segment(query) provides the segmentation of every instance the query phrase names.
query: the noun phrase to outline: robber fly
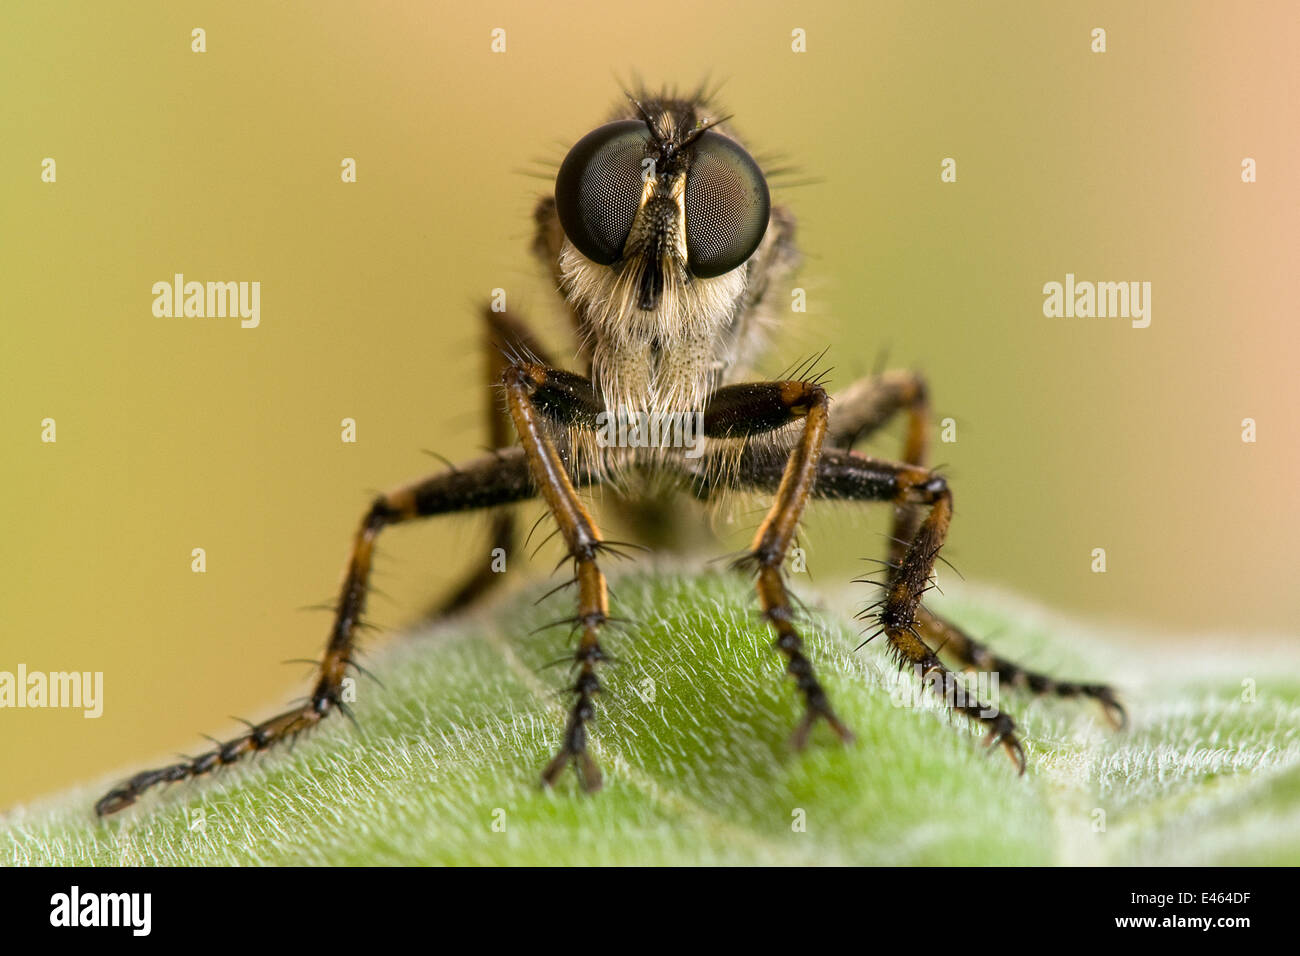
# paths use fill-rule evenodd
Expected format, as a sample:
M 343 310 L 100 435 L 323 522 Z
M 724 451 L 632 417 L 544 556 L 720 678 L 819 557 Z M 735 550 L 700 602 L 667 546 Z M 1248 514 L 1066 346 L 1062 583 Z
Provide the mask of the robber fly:
M 509 551 L 517 545 L 513 503 L 540 497 L 561 534 L 576 589 L 573 701 L 557 752 L 541 775 L 548 786 L 572 765 L 584 790 L 599 790 L 603 778 L 587 747 L 606 653 L 600 639 L 611 618 L 602 558 L 618 546 L 603 538 L 579 490 L 603 484 L 625 509 L 653 509 L 666 497 L 684 493 L 707 502 L 734 490 L 772 495 L 772 504 L 738 566 L 754 575 L 759 606 L 805 704 L 792 743 L 801 748 L 818 720 L 845 741 L 852 740 L 807 657 L 782 569 L 809 499 L 889 503 L 895 512 L 881 599 L 861 614 L 899 660 L 936 687 L 951 687 L 952 676 L 933 648 L 941 648 L 964 667 L 994 671 L 1000 679 L 1042 693 L 1095 698 L 1117 728 L 1125 712 L 1108 686 L 1057 681 L 1000 658 L 921 604 L 953 515 L 953 497 L 945 478 L 926 466 L 930 410 L 926 383 L 912 371 L 886 371 L 859 381 L 832 399 L 806 365 L 779 381 L 748 380 L 777 316 L 771 289 L 796 266 L 794 218 L 771 199 L 765 174 L 702 90 L 692 95 L 632 93 L 614 116 L 579 140 L 560 165 L 553 192 L 536 205 L 533 249 L 550 272 L 572 318 L 578 372 L 557 367 L 520 315 L 485 309 L 491 391 L 490 434 L 494 453 L 379 496 L 366 512 L 355 535 L 315 686 L 306 702 L 193 759 L 138 774 L 96 803 L 100 816 L 126 808 L 151 786 L 199 776 L 294 737 L 346 706 L 341 695 L 366 603 L 375 539 L 389 525 L 455 512 L 492 508 L 491 546 Z M 1012 718 L 973 699 L 959 704 L 948 694 L 949 706 L 987 727 L 989 747 L 999 742 L 1023 774 L 1026 760 Z M 897 462 L 865 457 L 852 447 L 899 415 L 907 420 L 903 448 Z M 657 443 L 596 440 L 609 417 L 669 422 Z M 446 603 L 453 610 L 475 601 L 499 577 L 486 568 L 470 576 Z M 701 440 L 688 449 L 662 436 L 681 437 L 693 421 Z

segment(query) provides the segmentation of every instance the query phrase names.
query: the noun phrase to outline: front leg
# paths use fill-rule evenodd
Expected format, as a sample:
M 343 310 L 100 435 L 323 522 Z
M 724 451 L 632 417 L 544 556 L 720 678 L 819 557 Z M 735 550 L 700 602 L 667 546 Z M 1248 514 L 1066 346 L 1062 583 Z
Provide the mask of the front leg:
M 599 642 L 599 631 L 609 618 L 606 580 L 595 559 L 604 546 L 598 529 L 578 497 L 566 466 L 546 432 L 543 418 L 560 425 L 590 425 L 601 408 L 589 382 L 579 376 L 531 362 L 519 362 L 506 368 L 502 378 L 506 392 L 508 409 L 528 461 L 533 480 L 558 525 L 574 564 L 578 593 L 578 611 L 573 621 L 581 631 L 573 662 L 579 673 L 571 690 L 575 697 L 559 751 L 545 769 L 541 778 L 549 787 L 572 762 L 584 790 L 592 793 L 602 786 L 601 774 L 587 747 L 588 725 L 595 713 L 594 698 L 601 690 L 595 665 L 606 658 Z
M 761 611 L 776 632 L 776 646 L 787 659 L 787 669 L 805 698 L 805 715 L 791 739 L 796 748 L 804 747 L 816 719 L 824 719 L 844 742 L 852 741 L 853 735 L 836 716 L 808 658 L 804 655 L 803 642 L 793 623 L 793 612 L 781 571 L 814 483 L 827 431 L 829 400 L 822 386 L 801 380 L 727 386 L 710 397 L 704 416 L 704 434 L 716 438 L 745 437 L 773 430 L 801 418 L 805 421 L 802 433 L 786 463 L 773 505 L 760 526 L 744 563 L 757 567 L 757 588 Z

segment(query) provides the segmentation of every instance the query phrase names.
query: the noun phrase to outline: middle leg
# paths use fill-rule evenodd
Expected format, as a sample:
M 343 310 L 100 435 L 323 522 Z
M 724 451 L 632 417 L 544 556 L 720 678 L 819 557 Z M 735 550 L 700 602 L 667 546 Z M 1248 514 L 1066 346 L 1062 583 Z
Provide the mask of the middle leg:
M 486 305 L 482 311 L 485 335 L 483 342 L 487 364 L 487 404 L 489 448 L 502 449 L 510 446 L 514 438 L 509 414 L 502 404 L 497 386 L 512 356 L 529 356 L 542 363 L 551 364 L 543 348 L 526 322 L 514 313 L 497 311 Z M 473 606 L 502 581 L 503 575 L 493 572 L 491 554 L 498 550 L 513 560 L 518 537 L 515 510 L 507 506 L 493 510 L 488 541 L 488 560 L 479 559 L 474 569 L 450 593 L 433 604 L 425 613 L 426 619 L 436 620 Z

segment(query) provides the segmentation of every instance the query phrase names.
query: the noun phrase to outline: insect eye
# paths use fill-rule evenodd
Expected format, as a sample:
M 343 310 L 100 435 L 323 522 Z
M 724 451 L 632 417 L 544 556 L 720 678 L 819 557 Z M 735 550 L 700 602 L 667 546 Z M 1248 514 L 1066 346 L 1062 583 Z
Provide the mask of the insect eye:
M 701 278 L 714 277 L 735 269 L 752 255 L 762 240 L 769 220 L 770 198 L 766 181 L 758 165 L 738 143 L 714 131 L 705 131 L 695 143 L 693 160 L 688 170 L 685 189 L 686 241 L 689 267 L 692 274 Z
M 640 202 L 643 184 L 642 165 L 648 139 L 644 122 L 628 120 L 604 125 L 587 134 L 572 148 L 561 165 L 555 185 L 556 207 L 563 230 L 574 246 L 588 258 L 603 265 L 612 264 L 620 258 Z

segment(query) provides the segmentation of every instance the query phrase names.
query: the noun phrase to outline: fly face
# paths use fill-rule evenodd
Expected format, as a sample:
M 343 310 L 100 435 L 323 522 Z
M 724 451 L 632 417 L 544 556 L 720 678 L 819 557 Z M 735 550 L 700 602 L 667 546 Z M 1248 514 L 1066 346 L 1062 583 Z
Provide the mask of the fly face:
M 560 285 L 572 307 L 590 359 L 593 380 L 608 409 L 681 411 L 697 409 L 734 361 L 736 341 L 756 284 L 754 260 L 768 233 L 772 210 L 765 176 L 745 148 L 718 128 L 720 123 L 699 100 L 631 100 L 636 117 L 616 120 L 587 133 L 567 154 L 556 179 L 554 210 L 565 237 L 557 253 Z

